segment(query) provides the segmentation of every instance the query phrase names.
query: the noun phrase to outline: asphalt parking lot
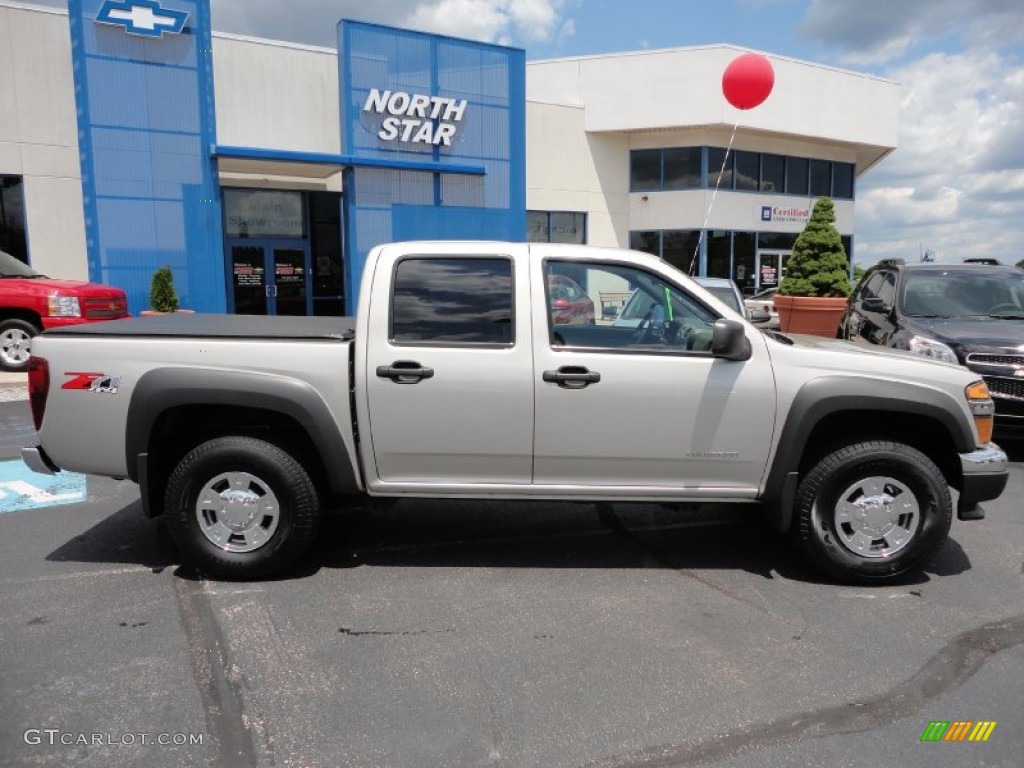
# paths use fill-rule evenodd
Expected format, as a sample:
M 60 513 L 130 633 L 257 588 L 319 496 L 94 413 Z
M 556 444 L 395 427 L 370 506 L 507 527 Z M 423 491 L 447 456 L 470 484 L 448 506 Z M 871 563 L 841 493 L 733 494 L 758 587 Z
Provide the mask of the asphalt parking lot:
M 142 517 L 135 485 L 92 477 L 37 491 L 32 506 L 10 507 L 17 480 L 0 478 L 9 505 L 0 512 L 0 711 L 0 754 L 4 765 L 173 766 L 586 766 L 606 768 L 706 765 L 739 766 L 1020 766 L 1024 728 L 1020 694 L 1024 668 L 1024 450 L 1015 446 L 1010 486 L 982 523 L 954 523 L 952 538 L 928 571 L 903 586 L 870 589 L 835 586 L 811 573 L 782 540 L 750 522 L 751 508 L 676 511 L 642 505 L 399 502 L 391 510 L 329 520 L 306 569 L 277 580 L 249 584 L 208 581 L 184 569 L 154 523 Z M 0 402 L 0 465 L 8 465 L 32 433 L 26 402 L 8 388 L 9 402 Z M 996 722 L 987 742 L 921 742 L 931 721 Z

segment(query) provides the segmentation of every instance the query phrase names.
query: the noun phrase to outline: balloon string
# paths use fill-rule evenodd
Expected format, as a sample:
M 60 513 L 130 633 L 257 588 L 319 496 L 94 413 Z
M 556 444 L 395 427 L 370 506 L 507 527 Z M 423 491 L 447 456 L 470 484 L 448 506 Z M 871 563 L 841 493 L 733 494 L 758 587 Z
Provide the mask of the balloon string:
M 689 273 L 691 277 L 694 273 L 695 267 L 698 261 L 701 244 L 709 221 L 711 212 L 713 208 L 731 151 L 738 128 L 738 120 L 734 125 L 730 138 L 715 185 L 712 196 L 711 202 L 707 209 L 704 221 L 700 231 L 693 258 L 692 257 Z

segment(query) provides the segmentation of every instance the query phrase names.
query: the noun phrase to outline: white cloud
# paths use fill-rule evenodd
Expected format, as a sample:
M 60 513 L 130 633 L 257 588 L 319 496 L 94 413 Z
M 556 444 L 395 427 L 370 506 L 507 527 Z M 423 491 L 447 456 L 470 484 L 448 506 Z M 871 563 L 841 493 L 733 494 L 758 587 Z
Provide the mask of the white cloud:
M 985 0 L 981 2 L 966 2 L 962 0 L 859 0 L 855 3 L 832 0 L 811 0 L 806 16 L 796 31 L 798 37 L 822 43 L 829 50 L 838 50 L 844 59 L 852 63 L 881 63 L 904 54 L 921 42 L 960 35 L 971 45 L 987 49 L 1024 44 L 1024 4 L 1017 0 Z
M 362 0 L 295 0 L 287 4 L 276 0 L 212 0 L 213 27 L 220 31 L 333 47 L 336 43 L 336 23 L 342 18 L 378 23 L 489 42 L 524 45 L 533 42 L 545 42 L 574 32 L 572 19 L 565 19 L 567 0 L 379 0 L 373 3 Z
M 901 127 L 898 150 L 864 178 L 858 190 L 856 258 L 859 263 L 870 263 L 889 255 L 915 259 L 920 247 L 933 249 L 941 259 L 954 260 L 970 255 L 989 255 L 1016 262 L 1024 235 L 1024 76 L 1017 59 L 988 51 L 969 51 L 958 54 L 932 54 L 886 74 L 902 84 Z

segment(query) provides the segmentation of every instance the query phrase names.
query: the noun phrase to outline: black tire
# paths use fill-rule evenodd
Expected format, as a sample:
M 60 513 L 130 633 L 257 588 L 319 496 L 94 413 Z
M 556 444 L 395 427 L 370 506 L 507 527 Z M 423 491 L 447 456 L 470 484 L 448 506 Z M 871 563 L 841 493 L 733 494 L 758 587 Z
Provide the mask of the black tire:
M 29 321 L 13 318 L 0 320 L 0 370 L 11 372 L 22 372 L 28 369 L 28 354 L 30 347 L 29 340 L 39 333 L 39 329 Z
M 871 441 L 847 445 L 821 458 L 803 478 L 798 486 L 794 510 L 797 523 L 794 530 L 800 550 L 823 573 L 841 582 L 879 585 L 892 583 L 927 564 L 946 541 L 952 520 L 952 503 L 948 486 L 940 470 L 926 455 L 908 445 L 887 441 Z
M 286 451 L 271 443 L 250 437 L 231 436 L 217 438 L 201 444 L 183 457 L 171 474 L 165 492 L 164 516 L 167 528 L 185 563 L 196 566 L 203 574 L 229 579 L 256 579 L 279 573 L 294 565 L 309 549 L 320 524 L 321 510 L 316 487 L 302 466 Z

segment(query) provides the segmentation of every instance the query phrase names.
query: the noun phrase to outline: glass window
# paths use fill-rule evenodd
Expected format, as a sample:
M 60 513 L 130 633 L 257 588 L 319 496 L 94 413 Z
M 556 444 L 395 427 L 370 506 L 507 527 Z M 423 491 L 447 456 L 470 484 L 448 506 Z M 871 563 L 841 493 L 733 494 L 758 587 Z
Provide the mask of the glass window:
M 310 192 L 309 197 L 311 228 L 310 239 L 313 274 L 314 315 L 343 314 L 344 278 L 344 268 L 342 254 L 341 194 L 329 192 Z
M 884 279 L 884 273 L 877 271 L 875 273 L 868 275 L 864 279 L 857 298 L 858 302 L 868 298 L 874 298 L 878 296 L 878 293 Z
M 557 243 L 584 244 L 585 240 L 585 223 L 586 215 L 582 213 L 558 212 L 551 212 L 550 217 L 550 242 Z
M 893 307 L 895 304 L 896 282 L 896 274 L 887 271 L 882 273 L 883 277 L 882 281 L 878 284 L 877 291 L 878 298 L 882 299 L 887 307 Z
M 633 150 L 631 154 L 631 191 L 647 191 L 660 189 L 662 184 L 661 167 L 661 150 Z
M 831 193 L 831 162 L 823 160 L 810 160 L 810 194 L 814 197 L 829 196 Z
M 564 314 L 572 300 L 566 293 L 562 303 L 552 300 L 549 324 L 550 342 L 554 348 L 590 348 L 642 352 L 704 352 L 710 349 L 712 325 L 717 316 L 683 289 L 644 269 L 627 265 L 582 263 L 573 261 L 572 266 L 585 272 L 585 283 L 600 296 L 623 296 L 625 303 L 621 310 L 598 323 L 572 321 Z M 562 280 L 561 271 L 567 264 L 552 260 L 545 263 L 549 293 L 554 300 L 557 281 Z
M 781 250 L 791 251 L 795 244 L 797 234 L 791 233 L 758 233 L 758 249 Z
M 780 155 L 764 154 L 762 159 L 760 191 L 772 193 L 782 193 L 785 189 L 785 157 Z
M 462 258 L 454 257 L 415 257 L 404 259 L 395 266 L 391 327 L 391 340 L 396 343 L 470 344 L 510 345 L 514 342 L 512 262 L 506 258 Z
M 735 158 L 734 190 L 742 190 L 757 191 L 759 187 L 760 165 L 760 154 L 752 152 L 736 151 Z
M 550 242 L 549 219 L 548 212 L 544 211 L 527 211 L 527 242 Z
M 28 255 L 25 228 L 25 221 L 22 177 L 0 175 L 0 250 L 9 254 L 21 262 L 28 264 Z
M 737 232 L 733 234 L 733 272 L 732 279 L 741 290 L 741 292 L 752 293 L 756 285 L 755 262 L 755 248 L 754 243 L 755 237 L 753 233 Z
M 225 236 L 233 238 L 306 238 L 306 222 L 303 193 L 295 191 L 224 188 L 223 193 L 225 224 Z
M 730 188 L 732 184 L 732 166 L 734 155 L 728 154 L 725 148 L 710 147 L 708 151 L 708 188 Z
M 925 270 L 918 272 L 907 271 L 903 293 L 903 308 L 909 314 L 948 317 L 984 317 L 989 315 L 1005 318 L 1016 318 L 1024 315 L 1024 272 L 1019 270 L 993 267 L 993 271 L 960 269 L 953 267 L 947 269 Z
M 528 242 L 542 242 L 584 244 L 586 240 L 586 227 L 587 213 L 570 212 L 527 211 L 527 236 Z
M 634 231 L 630 233 L 630 249 L 652 254 L 659 257 L 661 253 L 660 236 L 660 231 Z
M 790 194 L 805 195 L 808 193 L 808 160 L 804 158 L 787 157 L 786 162 L 786 193 Z
M 682 189 L 699 188 L 701 183 L 701 147 L 687 148 L 666 149 L 663 154 L 664 170 L 664 189 Z
M 683 272 L 690 275 L 697 273 L 696 264 L 699 259 L 700 230 L 667 230 L 663 233 L 663 243 L 661 258 Z
M 839 199 L 854 199 L 854 165 L 847 163 L 838 163 L 833 163 L 832 196 Z
M 731 265 L 731 240 L 730 233 L 726 231 L 713 231 L 709 233 L 707 251 L 707 277 L 730 277 Z

